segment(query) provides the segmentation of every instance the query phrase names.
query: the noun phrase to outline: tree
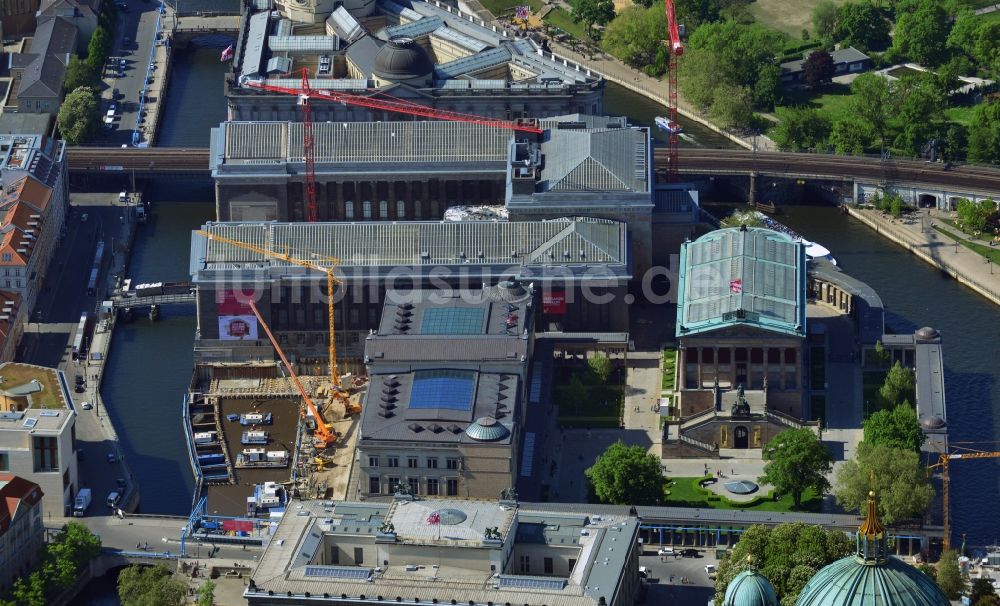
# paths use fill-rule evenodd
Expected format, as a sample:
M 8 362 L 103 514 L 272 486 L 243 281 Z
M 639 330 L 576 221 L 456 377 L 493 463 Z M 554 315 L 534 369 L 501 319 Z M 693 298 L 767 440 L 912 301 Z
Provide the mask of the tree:
M 93 138 L 98 128 L 98 105 L 94 89 L 87 87 L 81 87 L 68 94 L 65 98 L 57 116 L 57 122 L 61 135 L 69 145 L 80 145 L 85 144 Z
M 890 87 L 894 101 L 895 115 L 890 125 L 897 133 L 894 141 L 895 147 L 912 156 L 929 155 L 930 142 L 942 136 L 945 130 L 945 117 L 942 109 L 947 106 L 947 100 L 940 87 L 938 79 L 932 76 L 906 77 Z
M 702 24 L 720 20 L 720 4 L 726 4 L 725 0 L 718 2 L 714 0 L 675 0 L 675 9 L 678 22 L 685 24 L 688 32 L 692 32 Z M 664 14 L 662 2 L 653 2 L 653 6 L 657 7 L 660 13 Z
M 197 591 L 197 600 L 196 602 L 197 606 L 213 606 L 214 602 L 214 597 L 215 583 L 208 579 Z
M 996 593 L 989 579 L 983 578 L 978 578 L 973 581 L 969 594 L 970 603 L 974 605 L 978 603 L 980 599 L 989 596 L 996 596 Z
M 763 454 L 766 463 L 759 481 L 773 486 L 778 493 L 791 494 L 796 508 L 801 507 L 803 493 L 810 487 L 820 494 L 829 488 L 829 483 L 826 477 L 832 467 L 832 459 L 826 448 L 819 440 L 814 432 L 807 428 L 784 430 L 766 445 Z
M 965 229 L 974 232 L 981 232 L 986 228 L 989 221 L 996 209 L 995 204 L 990 200 L 985 200 L 981 202 L 975 202 L 964 198 L 959 200 L 956 206 L 956 212 L 961 226 Z M 990 201 L 990 205 L 985 203 Z
M 643 9 L 637 6 L 625 8 L 608 24 L 602 37 L 601 46 L 607 52 L 619 58 L 628 65 L 638 69 L 642 69 L 651 76 L 659 76 L 666 73 L 669 63 L 669 58 L 666 46 L 662 44 L 663 33 L 666 29 L 666 19 L 664 11 L 657 7 Z
M 806 83 L 811 86 L 828 82 L 832 79 L 835 69 L 833 58 L 829 52 L 823 49 L 811 52 L 803 63 L 803 74 Z
M 843 532 L 825 530 L 818 526 L 795 522 L 780 524 L 773 528 L 757 525 L 748 527 L 734 548 L 719 564 L 715 585 L 715 605 L 721 605 L 727 587 L 734 577 L 747 567 L 748 559 L 752 560 L 754 569 L 772 581 L 776 593 L 782 604 L 793 604 L 805 583 L 821 568 L 854 552 L 852 542 Z
M 87 62 L 95 72 L 101 69 L 112 47 L 112 40 L 107 30 L 103 27 L 97 27 L 92 36 L 88 44 Z
M 831 0 L 820 0 L 813 9 L 812 14 L 812 21 L 814 32 L 818 38 L 832 41 L 839 13 L 839 6 Z
M 771 132 L 770 136 L 782 150 L 799 151 L 824 147 L 829 137 L 832 127 L 830 119 L 825 115 L 814 109 L 798 108 L 782 108 L 778 115 L 781 121 Z
M 880 10 L 873 4 L 869 2 L 851 2 L 840 7 L 833 39 L 842 42 L 846 45 L 857 47 L 865 51 L 880 51 L 888 47 L 890 40 L 889 34 L 890 30 L 888 21 L 884 18 Z
M 712 104 L 709 108 L 709 117 L 718 125 L 724 128 L 740 128 L 749 125 L 753 120 L 752 101 L 750 92 L 745 86 L 723 83 L 715 87 Z
M 729 84 L 746 87 L 752 93 L 755 106 L 769 108 L 776 97 L 780 81 L 780 67 L 777 59 L 784 42 L 783 34 L 756 24 L 748 25 L 732 21 L 703 24 L 689 38 L 689 48 L 711 52 L 716 55 L 717 69 L 708 75 L 718 85 Z
M 958 563 L 958 554 L 953 550 L 947 550 L 942 552 L 939 560 L 936 566 L 936 580 L 939 587 L 949 600 L 957 600 L 964 589 L 964 582 L 961 576 Z
M 935 0 L 918 0 L 916 10 L 899 11 L 893 36 L 893 46 L 896 51 L 923 65 L 933 66 L 940 65 L 946 59 L 945 49 L 950 29 L 949 18 L 941 3 Z
M 888 80 L 872 73 L 867 73 L 859 76 L 851 83 L 851 90 L 853 97 L 849 105 L 852 114 L 856 116 L 865 126 L 865 130 L 874 135 L 880 145 L 886 147 L 888 142 L 890 123 L 894 116 L 893 101 L 893 92 Z
M 898 195 L 895 194 L 890 197 L 890 213 L 893 217 L 897 218 L 901 217 L 904 208 L 904 204 L 902 198 Z
M 866 505 L 870 489 L 871 473 L 875 473 L 876 491 L 878 495 L 879 515 L 886 524 L 921 517 L 934 498 L 934 488 L 929 482 L 926 471 L 917 452 L 910 449 L 895 448 L 865 441 L 860 444 L 855 459 L 843 462 L 835 474 L 834 494 L 838 503 L 847 510 L 861 512 Z
M 1000 164 L 1000 101 L 994 101 L 981 104 L 974 111 L 971 125 L 969 129 L 968 146 L 968 157 L 970 161 L 991 164 Z
M 590 369 L 602 383 L 606 383 L 609 379 L 612 373 L 614 368 L 610 358 L 605 355 L 597 354 L 596 355 L 588 359 L 588 365 Z
M 914 407 L 907 402 L 895 407 L 877 411 L 863 421 L 865 443 L 919 452 L 926 438 L 920 424 Z
M 915 400 L 915 379 L 913 370 L 903 366 L 897 361 L 889 370 L 882 385 L 879 390 L 879 396 L 881 403 L 881 407 L 891 409 L 905 402 Z
M 47 606 L 47 601 L 45 596 L 46 592 L 45 580 L 41 571 L 36 570 L 26 577 L 22 576 L 16 580 L 12 588 L 11 594 L 15 603 L 19 606 Z
M 149 567 L 138 565 L 133 565 L 122 569 L 118 579 L 118 592 L 122 606 L 182 606 L 185 602 L 188 591 L 183 582 L 173 579 L 170 571 L 162 566 Z
M 85 61 L 74 55 L 70 59 L 66 69 L 63 84 L 65 92 L 70 92 L 80 87 L 94 87 L 97 83 L 97 76 L 94 69 Z
M 722 71 L 720 57 L 710 50 L 691 49 L 685 51 L 684 61 L 680 63 L 679 78 L 681 87 L 686 98 L 700 109 L 707 109 L 714 100 L 714 91 Z
M 883 366 L 887 365 L 891 358 L 891 354 L 884 346 L 880 338 L 876 343 L 874 348 L 873 359 L 878 366 Z
M 585 24 L 589 35 L 595 24 L 604 25 L 611 21 L 615 15 L 614 5 L 612 0 L 571 0 L 572 11 L 574 20 Z
M 845 154 L 859 154 L 864 152 L 870 145 L 875 136 L 868 123 L 856 115 L 849 114 L 835 123 L 831 131 L 830 142 L 838 153 Z
M 653 505 L 662 500 L 665 481 L 662 472 L 660 459 L 639 446 L 627 446 L 619 440 L 607 448 L 585 472 L 598 499 L 603 503 L 626 505 Z

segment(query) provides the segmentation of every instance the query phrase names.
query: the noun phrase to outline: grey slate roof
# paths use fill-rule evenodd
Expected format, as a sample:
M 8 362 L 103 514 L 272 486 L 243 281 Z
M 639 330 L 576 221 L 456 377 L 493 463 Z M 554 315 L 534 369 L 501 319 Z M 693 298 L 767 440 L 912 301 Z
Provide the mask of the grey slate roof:
M 58 98 L 62 91 L 62 83 L 69 57 L 75 52 L 77 32 L 77 26 L 70 21 L 61 17 L 49 17 L 41 21 L 36 30 L 31 47 L 33 59 L 24 69 L 18 93 L 18 97 L 49 97 Z
M 250 16 L 241 68 L 242 76 L 251 77 L 258 75 L 261 69 L 266 47 L 270 12 L 261 12 Z
M 464 371 L 472 376 L 474 384 L 471 403 L 467 409 L 461 409 L 458 404 L 453 408 L 423 408 L 411 407 L 415 379 L 421 371 L 404 373 L 396 372 L 380 372 L 373 368 L 369 373 L 370 383 L 364 399 L 359 438 L 362 446 L 377 441 L 398 441 L 455 444 L 476 444 L 480 442 L 468 436 L 465 430 L 477 419 L 488 416 L 494 417 L 511 432 L 502 440 L 487 442 L 493 445 L 511 443 L 515 423 L 514 412 L 521 404 L 517 401 L 522 390 L 517 375 L 471 371 Z M 382 388 L 390 379 L 396 387 L 396 392 L 391 403 L 384 402 Z M 388 411 L 386 405 L 393 406 Z
M 545 162 L 540 179 L 542 191 L 613 191 L 648 192 L 648 138 L 645 132 L 639 129 L 618 129 L 550 130 L 541 147 Z
M 330 16 L 327 20 L 327 26 L 332 28 L 334 32 L 342 41 L 342 46 L 353 42 L 365 34 L 365 30 L 353 15 L 350 14 L 343 6 L 339 6 Z
M 347 48 L 346 57 L 357 69 L 363 73 L 366 78 L 370 78 L 373 72 L 375 55 L 381 47 L 381 43 L 376 38 L 369 36 L 363 36 L 355 41 Z
M 845 63 L 854 63 L 871 59 L 865 54 L 853 47 L 849 47 L 831 52 L 830 54 L 833 60 L 834 65 Z M 782 74 L 795 73 L 802 71 L 805 57 L 802 59 L 785 62 L 780 65 Z
M 418 221 L 396 222 L 305 223 L 250 222 L 208 223 L 204 230 L 235 240 L 272 250 L 284 250 L 286 245 L 294 254 L 339 259 L 339 267 L 391 268 L 396 267 L 429 268 L 453 265 L 469 268 L 480 266 L 509 268 L 508 276 L 516 270 L 523 275 L 549 267 L 559 267 L 575 272 L 591 271 L 594 279 L 610 279 L 628 272 L 627 228 L 623 222 L 585 218 L 565 218 L 546 221 L 498 222 L 440 222 Z M 224 270 L 260 268 L 288 268 L 288 264 L 241 248 L 196 236 L 193 240 L 192 274 L 205 269 Z M 476 251 L 475 255 L 459 256 L 462 251 Z M 608 272 L 599 276 L 596 267 Z
M 317 123 L 313 128 L 315 163 L 374 163 L 378 164 L 416 162 L 506 162 L 508 145 L 511 135 L 508 131 L 473 124 L 438 122 L 387 122 Z M 245 161 L 256 163 L 263 160 L 303 161 L 303 123 L 275 122 L 228 122 L 223 124 L 225 140 L 225 163 Z

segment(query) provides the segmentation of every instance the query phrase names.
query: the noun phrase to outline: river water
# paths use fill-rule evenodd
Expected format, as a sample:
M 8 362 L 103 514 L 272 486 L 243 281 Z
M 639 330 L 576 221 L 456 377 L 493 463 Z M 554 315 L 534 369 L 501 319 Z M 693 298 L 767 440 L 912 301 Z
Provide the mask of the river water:
M 927 324 L 939 329 L 944 337 L 950 435 L 953 441 L 997 440 L 1000 435 L 997 406 L 1000 401 L 999 370 L 992 355 L 1000 336 L 1000 316 L 994 306 L 887 242 L 856 221 L 826 207 L 792 208 L 780 219 L 801 234 L 826 245 L 849 272 L 877 289 L 889 309 L 888 324 L 898 332 Z M 167 309 L 159 323 L 140 318 L 116 331 L 103 389 L 104 395 L 141 488 L 143 513 L 188 514 L 193 486 L 182 430 L 180 404 L 191 376 L 191 347 L 195 325 L 192 311 Z M 190 232 L 215 214 L 210 187 L 183 192 L 178 184 L 164 182 L 150 192 L 154 202 L 151 222 L 138 232 L 130 274 L 134 281 L 187 279 Z M 208 146 L 208 130 L 226 117 L 221 79 L 225 68 L 214 49 L 176 55 L 160 137 L 162 146 Z M 952 510 L 954 533 L 968 532 L 970 544 L 986 544 L 1000 538 L 1000 523 L 987 504 L 1000 502 L 1000 462 L 981 461 L 953 465 Z M 634 123 L 651 125 L 653 116 L 664 114 L 663 107 L 613 84 L 608 86 L 605 105 L 608 114 L 627 115 Z M 685 145 L 732 147 L 726 139 L 704 128 L 685 123 Z

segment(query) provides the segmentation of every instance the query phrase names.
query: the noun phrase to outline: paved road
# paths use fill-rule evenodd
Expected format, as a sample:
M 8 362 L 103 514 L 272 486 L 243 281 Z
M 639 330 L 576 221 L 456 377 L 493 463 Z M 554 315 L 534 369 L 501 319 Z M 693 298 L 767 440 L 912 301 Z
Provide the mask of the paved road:
M 80 314 L 85 311 L 93 316 L 99 297 L 86 295 L 87 284 L 98 240 L 103 237 L 107 239 L 105 268 L 110 264 L 111 239 L 123 229 L 122 215 L 125 209 L 108 204 L 118 194 L 106 194 L 97 198 L 89 195 L 85 201 L 71 195 L 71 208 L 66 237 L 56 250 L 47 275 L 46 284 L 28 324 L 18 352 L 18 360 L 63 369 L 72 384 L 76 374 L 85 374 L 84 367 L 72 361 L 71 348 Z M 107 463 L 106 455 L 114 450 L 101 424 L 111 423 L 103 410 L 82 410 L 83 401 L 93 401 L 93 390 L 97 386 L 88 379 L 86 392 L 72 394 L 79 413 L 76 426 L 78 450 L 84 453 L 79 465 L 79 487 L 90 487 L 94 494 L 88 514 L 106 516 L 111 511 L 103 504 L 109 493 L 117 488 L 117 479 L 123 475 L 120 465 Z M 48 512 L 49 517 L 58 516 L 60 512 Z M 89 217 L 85 222 L 81 220 L 84 213 Z M 80 205 L 83 201 L 94 205 Z
M 139 106 L 139 97 L 146 75 L 155 29 L 158 4 L 147 0 L 126 0 L 129 8 L 127 13 L 121 12 L 119 19 L 119 25 L 111 56 L 125 59 L 126 65 L 123 77 L 117 78 L 117 69 L 106 69 L 105 88 L 102 93 L 105 111 L 113 88 L 119 89 L 118 114 L 112 130 L 102 130 L 102 136 L 95 142 L 100 145 L 118 146 L 131 143 Z M 155 72 L 154 78 L 161 77 L 160 68 Z M 130 40 L 128 44 L 122 43 L 126 38 Z

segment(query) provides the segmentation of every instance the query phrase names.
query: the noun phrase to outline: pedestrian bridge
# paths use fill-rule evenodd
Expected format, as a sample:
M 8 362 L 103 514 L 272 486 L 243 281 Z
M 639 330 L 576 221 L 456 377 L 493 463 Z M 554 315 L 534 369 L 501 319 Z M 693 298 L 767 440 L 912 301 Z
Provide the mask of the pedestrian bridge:
M 150 307 L 154 305 L 177 304 L 195 304 L 195 297 L 194 293 L 186 293 L 184 294 L 173 294 L 157 295 L 142 297 L 135 297 L 131 296 L 125 297 L 117 295 L 112 298 L 112 303 L 115 308 L 125 308 L 138 309 Z

